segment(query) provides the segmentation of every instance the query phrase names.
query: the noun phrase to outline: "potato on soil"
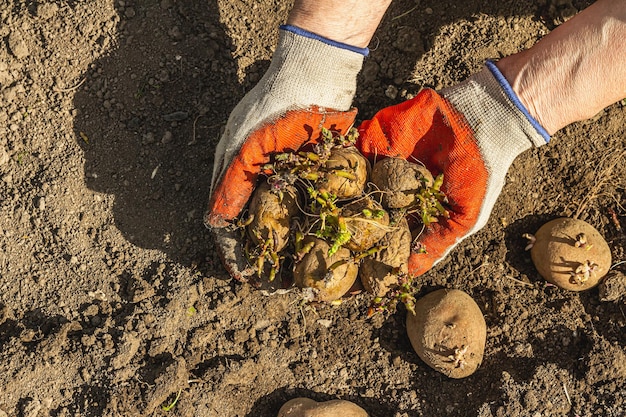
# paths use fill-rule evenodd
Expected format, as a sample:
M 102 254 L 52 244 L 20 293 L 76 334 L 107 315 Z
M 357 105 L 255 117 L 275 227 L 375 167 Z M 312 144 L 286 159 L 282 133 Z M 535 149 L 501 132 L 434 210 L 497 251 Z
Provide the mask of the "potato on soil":
M 349 249 L 357 252 L 368 250 L 384 237 L 387 232 L 391 230 L 389 226 L 389 214 L 383 209 L 381 205 L 371 198 L 366 196 L 346 205 L 342 208 L 340 216 L 345 220 L 348 230 L 351 234 L 350 240 L 345 246 Z
M 282 201 L 279 195 L 271 192 L 269 184 L 263 180 L 254 192 L 249 205 L 249 213 L 254 216 L 252 222 L 247 229 L 249 235 L 252 241 L 257 245 L 262 246 L 269 240 L 271 240 L 271 249 L 277 253 L 286 246 L 288 242 L 291 218 L 298 214 L 298 207 L 295 197 L 297 192 L 294 187 L 289 188 L 283 192 Z
M 463 291 L 452 289 L 441 289 L 428 294 L 415 302 L 415 315 L 409 312 L 407 316 L 407 330 L 412 346 L 418 355 L 427 365 L 451 378 L 461 378 L 471 375 L 482 362 L 486 338 L 486 324 L 481 310 L 472 298 Z
M 376 163 L 372 169 L 371 180 L 383 193 L 383 197 L 382 201 L 384 206 L 391 209 L 403 208 L 411 206 L 416 200 L 415 194 L 425 187 L 431 187 L 434 182 L 433 176 L 424 166 L 410 162 L 401 158 L 386 158 Z
M 339 147 L 333 148 L 323 170 L 328 171 L 323 179 L 319 181 L 318 188 L 322 188 L 340 198 L 350 198 L 358 196 L 363 193 L 368 177 L 370 169 L 369 161 L 359 152 L 357 148 L 352 146 L 348 147 Z
M 384 249 L 364 258 L 359 268 L 359 276 L 364 287 L 368 292 L 380 297 L 384 296 L 393 285 L 398 283 L 397 272 L 408 273 L 408 262 L 411 251 L 411 245 L 412 239 L 410 230 L 406 219 L 403 216 L 384 237 L 379 241 L 377 245 L 386 247 Z
M 294 280 L 297 286 L 304 288 L 312 288 L 317 290 L 315 296 L 315 301 L 332 301 L 340 298 L 353 286 L 358 274 L 358 266 L 353 262 L 351 254 L 349 250 L 345 248 L 340 248 L 329 258 L 328 253 L 330 246 L 326 241 L 313 237 L 309 236 L 304 239 L 303 246 L 307 246 L 308 242 L 313 242 L 312 248 L 296 265 L 294 269 Z M 334 264 L 337 265 L 331 270 L 328 269 Z
M 560 218 L 547 222 L 535 233 L 531 251 L 531 258 L 540 275 L 549 282 L 564 289 L 575 291 L 587 290 L 597 285 L 602 277 L 608 272 L 611 265 L 611 252 L 607 243 L 597 230 L 589 224 L 581 220 L 569 218 Z
M 317 402 L 308 398 L 296 398 L 289 401 L 282 406 L 278 413 L 278 417 L 368 417 L 367 412 L 360 407 L 353 403 L 345 400 L 332 400 L 324 402 Z

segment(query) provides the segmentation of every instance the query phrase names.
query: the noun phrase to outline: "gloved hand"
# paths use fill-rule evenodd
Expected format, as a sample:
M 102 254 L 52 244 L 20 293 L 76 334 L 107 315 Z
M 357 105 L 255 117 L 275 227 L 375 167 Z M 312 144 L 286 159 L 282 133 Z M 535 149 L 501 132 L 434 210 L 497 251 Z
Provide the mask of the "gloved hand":
M 322 126 L 345 134 L 353 123 L 357 109 L 351 109 L 351 103 L 356 90 L 356 79 L 368 50 L 334 42 L 293 26 L 283 26 L 280 31 L 279 40 L 269 68 L 261 80 L 241 101 L 231 113 L 224 132 L 216 149 L 209 206 L 204 221 L 215 235 L 218 250 L 225 266 L 232 277 L 244 282 L 253 272 L 244 256 L 238 234 L 227 226 L 240 214 L 250 197 L 262 166 L 269 162 L 270 153 L 292 151 L 309 142 L 318 140 Z
M 450 218 L 441 220 L 425 229 L 417 242 L 426 253 L 412 252 L 409 263 L 409 274 L 421 275 L 447 255 L 461 240 L 482 228 L 486 223 L 504 184 L 506 174 L 512 162 L 519 154 L 533 145 L 540 146 L 549 141 L 550 135 L 528 113 L 494 63 L 488 62 L 485 68 L 462 83 L 438 93 L 429 89 L 423 90 L 413 99 L 381 110 L 371 119 L 360 124 L 357 146 L 370 160 L 382 156 L 394 156 L 421 161 L 434 175 L 445 174 L 442 190 L 448 197 L 450 205 Z

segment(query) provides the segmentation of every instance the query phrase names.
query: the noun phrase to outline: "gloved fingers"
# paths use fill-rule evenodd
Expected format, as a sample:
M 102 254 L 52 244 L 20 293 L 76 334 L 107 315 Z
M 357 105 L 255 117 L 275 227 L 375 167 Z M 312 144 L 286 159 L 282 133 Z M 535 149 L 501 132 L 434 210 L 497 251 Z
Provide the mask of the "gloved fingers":
M 410 161 L 424 164 L 434 176 L 443 174 L 443 183 L 441 189 L 448 199 L 447 206 L 449 218 L 441 217 L 438 222 L 428 226 L 417 239 L 409 263 L 409 272 L 414 275 L 423 274 L 448 253 L 459 241 L 473 230 L 483 208 L 489 175 L 473 131 L 463 117 L 448 101 L 432 90 L 423 90 L 415 98 L 382 110 L 371 120 L 363 122 L 359 128 L 359 138 L 357 145 L 365 155 L 372 159 L 382 156 L 402 157 Z
M 356 109 L 343 112 L 312 107 L 306 110 L 293 110 L 272 122 L 264 125 L 250 135 L 230 162 L 225 172 L 217 182 L 210 199 L 208 210 L 205 216 L 205 224 L 210 227 L 225 227 L 240 214 L 250 197 L 255 186 L 259 174 L 265 164 L 269 163 L 271 154 L 279 152 L 294 151 L 306 144 L 316 141 L 320 138 L 322 127 L 345 134 L 353 123 L 356 116 Z
M 227 228 L 213 228 L 212 231 L 219 256 L 225 268 L 231 277 L 241 282 L 246 282 L 256 273 L 250 265 L 246 258 L 239 231 L 234 230 Z

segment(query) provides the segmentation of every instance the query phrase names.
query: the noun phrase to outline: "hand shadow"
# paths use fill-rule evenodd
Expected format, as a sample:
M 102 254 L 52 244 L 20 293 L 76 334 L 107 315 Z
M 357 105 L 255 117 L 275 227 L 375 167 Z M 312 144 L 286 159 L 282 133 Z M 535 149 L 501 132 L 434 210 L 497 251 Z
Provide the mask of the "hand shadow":
M 137 4 L 131 12 L 118 6 L 118 15 L 125 16 L 118 28 L 119 46 L 91 66 L 84 85 L 75 95 L 75 106 L 78 111 L 75 121 L 76 139 L 83 149 L 85 158 L 85 181 L 90 189 L 113 196 L 113 223 L 128 241 L 142 248 L 162 250 L 174 261 L 187 266 L 208 262 L 209 266 L 217 262 L 209 235 L 202 222 L 202 215 L 208 200 L 214 149 L 230 111 L 244 94 L 244 90 L 237 78 L 237 68 L 231 54 L 231 43 L 220 22 L 220 11 L 215 1 L 193 1 Z

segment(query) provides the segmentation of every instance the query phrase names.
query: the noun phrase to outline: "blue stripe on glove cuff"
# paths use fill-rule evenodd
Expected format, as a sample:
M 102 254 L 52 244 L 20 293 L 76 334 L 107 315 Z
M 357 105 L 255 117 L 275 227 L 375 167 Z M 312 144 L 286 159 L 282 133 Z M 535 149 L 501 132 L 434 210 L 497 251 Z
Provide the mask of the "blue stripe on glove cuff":
M 526 117 L 539 134 L 545 139 L 546 143 L 549 143 L 551 136 L 536 119 L 531 116 L 531 115 L 513 90 L 509 83 L 492 60 L 487 60 L 486 65 L 498 82 L 508 97 L 515 105 Z
M 369 49 L 357 47 L 340 42 L 334 41 L 321 36 L 298 27 L 291 25 L 281 25 L 279 29 L 291 32 L 297 35 L 303 36 L 312 39 L 317 40 L 331 46 L 351 51 L 365 56 L 369 56 Z

